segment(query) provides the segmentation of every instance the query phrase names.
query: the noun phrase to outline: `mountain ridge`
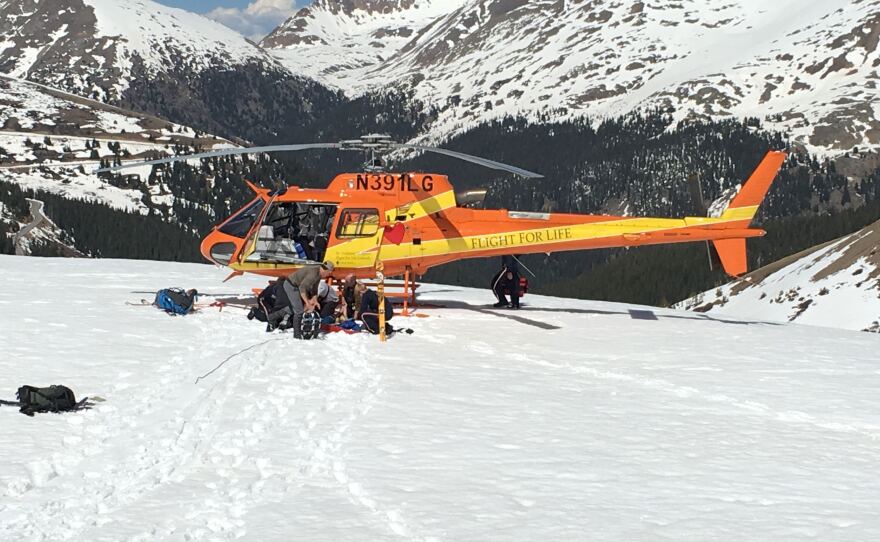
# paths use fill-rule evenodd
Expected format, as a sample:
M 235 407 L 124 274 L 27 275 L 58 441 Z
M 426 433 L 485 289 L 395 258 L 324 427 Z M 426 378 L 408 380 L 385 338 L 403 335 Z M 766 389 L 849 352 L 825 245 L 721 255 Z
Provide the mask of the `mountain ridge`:
M 875 91 L 878 83 L 880 17 L 878 0 L 836 0 L 808 5 L 790 0 L 769 5 L 751 0 L 738 0 L 713 8 L 695 0 L 626 4 L 612 1 L 572 2 L 464 0 L 446 4 L 445 13 L 432 12 L 435 2 L 415 2 L 382 17 L 363 9 L 336 10 L 319 1 L 295 14 L 261 43 L 286 65 L 352 95 L 389 83 L 411 87 L 421 101 L 439 107 L 439 116 L 427 136 L 439 141 L 484 121 L 508 114 L 603 117 L 620 115 L 637 108 L 663 107 L 674 110 L 677 119 L 698 118 L 761 117 L 774 129 L 784 130 L 808 149 L 838 155 L 855 147 L 880 144 L 880 102 Z M 408 36 L 376 40 L 375 33 L 406 27 Z M 279 38 L 293 36 L 287 43 Z

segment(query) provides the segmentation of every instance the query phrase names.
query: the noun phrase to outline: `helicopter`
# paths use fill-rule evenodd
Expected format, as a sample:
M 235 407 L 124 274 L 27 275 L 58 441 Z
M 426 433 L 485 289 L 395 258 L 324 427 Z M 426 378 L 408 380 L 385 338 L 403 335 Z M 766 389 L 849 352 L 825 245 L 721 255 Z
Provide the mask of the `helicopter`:
M 337 174 L 324 190 L 291 186 L 274 190 L 248 183 L 255 198 L 220 223 L 201 241 L 200 251 L 207 260 L 233 270 L 227 279 L 246 273 L 282 278 L 306 265 L 333 262 L 335 276 L 375 277 L 380 270 L 387 276 L 405 276 L 406 281 L 439 265 L 463 259 L 608 248 L 706 241 L 728 275 L 735 277 L 747 272 L 746 239 L 765 235 L 766 231 L 749 226 L 787 154 L 781 151 L 770 150 L 719 217 L 660 218 L 537 212 L 477 208 L 486 191 L 456 192 L 445 174 L 389 171 L 382 156 L 400 150 L 438 153 L 530 179 L 542 178 L 540 174 L 499 162 L 446 149 L 395 142 L 389 135 L 373 134 L 334 143 L 314 143 L 235 148 L 123 164 L 96 170 L 102 172 L 218 156 L 317 149 L 365 152 L 367 159 L 361 172 Z

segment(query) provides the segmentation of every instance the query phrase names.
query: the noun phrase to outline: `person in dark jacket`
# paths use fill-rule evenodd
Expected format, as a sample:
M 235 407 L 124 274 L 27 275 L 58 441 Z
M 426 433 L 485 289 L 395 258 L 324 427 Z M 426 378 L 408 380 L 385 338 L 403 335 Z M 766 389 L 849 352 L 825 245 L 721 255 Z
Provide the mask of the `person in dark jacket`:
M 278 297 L 279 285 L 282 279 L 278 279 L 269 283 L 267 287 L 263 289 L 257 299 L 257 304 L 251 308 L 247 316 L 248 320 L 256 319 L 261 322 L 268 322 L 269 315 L 280 308 Z
M 357 282 L 354 274 L 348 274 L 343 281 L 342 301 L 343 307 L 343 316 L 347 319 L 354 318 L 356 307 L 356 290 Z
M 498 301 L 492 306 L 496 308 L 507 307 L 515 309 L 520 309 L 520 300 L 519 286 L 520 280 L 518 259 L 514 256 L 507 255 L 502 257 L 502 265 L 501 270 L 492 278 L 492 289 Z M 509 303 L 506 296 L 509 292 L 510 298 Z
M 379 301 L 378 294 L 374 291 L 361 285 L 364 289 L 360 299 L 357 318 L 361 319 L 366 330 L 373 334 L 379 334 Z M 384 307 L 385 311 L 385 334 L 390 336 L 393 332 L 393 328 L 388 321 L 393 317 L 393 305 L 391 301 L 386 298 Z

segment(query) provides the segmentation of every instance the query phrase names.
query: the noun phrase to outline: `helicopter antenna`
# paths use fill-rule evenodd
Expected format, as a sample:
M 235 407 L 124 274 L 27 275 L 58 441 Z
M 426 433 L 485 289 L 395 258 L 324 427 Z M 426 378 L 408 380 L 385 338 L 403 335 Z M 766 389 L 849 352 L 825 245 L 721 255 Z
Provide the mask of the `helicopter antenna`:
M 358 139 L 341 141 L 337 143 L 309 143 L 222 149 L 200 153 L 174 156 L 155 160 L 126 162 L 120 165 L 95 169 L 95 173 L 111 172 L 130 168 L 221 156 L 319 149 L 330 149 L 348 151 L 363 151 L 368 161 L 364 166 L 367 171 L 374 172 L 385 171 L 385 161 L 381 156 L 398 149 L 408 149 L 444 155 L 480 165 L 492 169 L 506 171 L 522 177 L 536 179 L 544 176 L 515 166 L 459 152 L 435 147 L 398 143 L 392 140 L 391 136 L 384 134 L 367 134 Z

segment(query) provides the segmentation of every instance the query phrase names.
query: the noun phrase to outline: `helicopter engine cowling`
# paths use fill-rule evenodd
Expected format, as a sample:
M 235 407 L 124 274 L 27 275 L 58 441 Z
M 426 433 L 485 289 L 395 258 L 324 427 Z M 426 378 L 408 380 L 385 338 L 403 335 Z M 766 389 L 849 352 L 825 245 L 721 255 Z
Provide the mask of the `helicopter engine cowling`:
M 469 190 L 457 192 L 455 194 L 456 203 L 459 207 L 478 208 L 482 208 L 484 205 L 484 201 L 488 190 L 484 188 L 478 188 Z

